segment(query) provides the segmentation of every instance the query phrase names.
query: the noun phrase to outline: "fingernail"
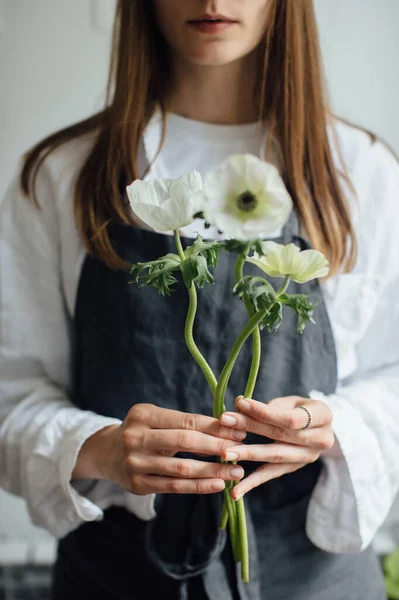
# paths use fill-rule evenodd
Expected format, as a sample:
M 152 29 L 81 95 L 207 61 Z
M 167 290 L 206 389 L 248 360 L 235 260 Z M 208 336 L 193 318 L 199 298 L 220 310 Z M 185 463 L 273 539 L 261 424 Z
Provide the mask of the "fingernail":
M 235 426 L 237 423 L 237 419 L 234 417 L 227 415 L 222 415 L 221 419 L 220 420 L 221 424 L 227 426 Z
M 222 480 L 219 481 L 212 484 L 211 489 L 214 491 L 221 491 L 225 489 L 225 482 Z
M 238 408 L 244 411 L 249 411 L 250 409 L 250 403 L 247 401 L 243 399 L 240 399 L 237 404 Z
M 247 432 L 243 431 L 235 430 L 232 431 L 232 436 L 235 440 L 240 441 L 242 441 L 247 436 Z
M 244 493 L 240 492 L 242 493 L 238 493 L 235 499 L 235 501 L 237 501 L 241 499 L 244 495 Z
M 233 452 L 227 452 L 226 455 L 226 459 L 224 460 L 231 461 L 238 459 L 239 455 L 237 453 Z
M 230 473 L 231 477 L 239 479 L 243 477 L 244 473 L 244 470 L 240 467 L 236 467 L 232 469 L 231 469 Z

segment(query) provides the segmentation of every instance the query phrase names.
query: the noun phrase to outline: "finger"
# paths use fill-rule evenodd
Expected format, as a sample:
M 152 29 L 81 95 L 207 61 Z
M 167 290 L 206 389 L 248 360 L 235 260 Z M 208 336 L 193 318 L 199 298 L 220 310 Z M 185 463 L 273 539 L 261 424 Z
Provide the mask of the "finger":
M 132 458 L 130 462 L 132 470 L 137 473 L 153 475 L 160 475 L 177 478 L 192 479 L 222 479 L 225 481 L 236 481 L 241 479 L 244 475 L 244 470 L 241 466 L 218 463 L 214 463 L 199 461 L 192 459 L 186 459 L 157 457 L 153 457 L 149 460 L 139 455 Z
M 218 419 L 204 415 L 187 413 L 171 409 L 167 409 L 150 404 L 137 404 L 130 409 L 128 418 L 137 422 L 141 422 L 148 427 L 152 429 L 180 429 L 190 431 L 198 431 L 221 438 L 242 441 L 246 436 L 246 432 L 237 430 L 233 431 L 229 428 L 222 425 Z
M 312 448 L 290 444 L 275 443 L 277 444 L 250 444 L 228 448 L 222 454 L 222 459 L 228 461 L 237 461 L 246 460 L 259 462 L 280 463 L 298 463 L 302 462 L 307 463 L 314 462 L 318 458 L 320 453 Z
M 264 423 L 244 414 L 227 412 L 222 415 L 221 420 L 226 426 L 235 427 L 241 430 L 244 429 L 249 432 L 277 441 L 324 450 L 331 448 L 334 443 L 334 435 L 330 426 L 324 427 L 312 428 L 298 431 L 279 427 L 275 425 Z
M 267 403 L 268 406 L 278 406 L 282 408 L 292 408 L 298 405 L 298 401 L 304 399 L 298 396 L 284 396 L 282 397 L 278 397 L 268 400 Z
M 267 401 L 268 402 L 261 403 L 270 407 L 273 406 L 277 406 L 281 408 L 294 408 L 301 403 L 297 401 L 301 398 L 298 396 L 286 396 L 282 397 L 277 397 Z M 255 400 L 252 398 L 245 398 L 241 395 L 242 396 L 237 396 L 235 400 L 235 405 L 237 409 L 237 404 L 241 399 L 248 400 Z
M 225 482 L 221 479 L 186 479 L 165 477 L 154 475 L 140 475 L 135 476 L 134 487 L 139 489 L 142 495 L 153 493 L 193 494 L 209 494 L 222 491 L 225 487 Z
M 198 454 L 203 454 L 209 456 L 220 456 L 224 449 L 234 445 L 238 445 L 236 441 L 222 439 L 196 431 L 190 431 L 167 429 L 169 430 L 145 430 L 141 436 L 141 450 L 160 451 L 188 452 Z
M 308 423 L 309 418 L 307 413 L 304 409 L 298 408 L 302 405 L 307 407 L 310 411 L 312 415 L 312 427 L 320 427 L 331 424 L 332 418 L 332 414 L 330 409 L 326 403 L 314 400 L 309 400 L 299 397 L 289 397 L 291 403 L 294 402 L 292 407 L 281 406 L 277 403 L 270 405 L 251 399 L 241 399 L 236 402 L 238 411 L 262 422 L 270 424 L 282 428 L 290 429 L 295 431 L 303 429 Z
M 254 488 L 268 481 L 289 473 L 296 471 L 305 466 L 305 464 L 291 463 L 289 464 L 267 464 L 260 467 L 239 483 L 234 486 L 232 493 L 232 499 L 237 500 L 244 496 L 248 492 Z
M 297 407 L 291 408 L 281 408 L 276 405 L 268 406 L 267 416 L 268 422 L 277 426 L 297 431 L 303 429 L 308 425 L 309 417 L 307 411 L 300 407 L 304 406 L 309 410 L 312 416 L 311 428 L 324 427 L 331 424 L 333 416 L 331 410 L 326 403 L 318 401 L 299 398 Z

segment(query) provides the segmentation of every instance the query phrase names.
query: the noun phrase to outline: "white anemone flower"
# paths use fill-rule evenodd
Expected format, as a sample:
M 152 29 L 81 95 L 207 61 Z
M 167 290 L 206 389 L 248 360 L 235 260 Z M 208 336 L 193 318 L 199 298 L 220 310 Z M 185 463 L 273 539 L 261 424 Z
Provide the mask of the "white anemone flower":
M 320 252 L 316 250 L 307 250 L 301 251 L 299 247 L 292 243 L 285 245 L 279 244 L 272 241 L 266 241 L 262 243 L 263 256 L 256 253 L 251 257 L 246 260 L 257 266 L 267 274 L 272 277 L 289 277 L 294 281 L 301 284 L 316 278 L 321 278 L 326 276 L 329 271 L 329 264 L 324 255 Z
M 204 180 L 204 206 L 203 211 L 205 219 L 231 238 L 243 241 L 269 235 L 286 224 L 293 207 L 292 200 L 276 167 L 251 154 L 231 155 L 223 164 L 208 173 Z
M 199 209 L 199 195 L 202 190 L 202 177 L 197 171 L 191 171 L 176 179 L 157 179 L 145 181 L 137 180 L 126 188 L 132 210 L 145 224 L 158 231 L 173 231 L 190 224 L 195 221 L 194 215 Z

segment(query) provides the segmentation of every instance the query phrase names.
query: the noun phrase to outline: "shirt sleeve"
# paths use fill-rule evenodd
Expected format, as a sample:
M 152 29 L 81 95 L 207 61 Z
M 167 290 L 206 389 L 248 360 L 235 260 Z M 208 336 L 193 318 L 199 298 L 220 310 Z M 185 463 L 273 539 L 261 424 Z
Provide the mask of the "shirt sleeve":
M 341 456 L 323 456 L 324 467 L 312 495 L 308 511 L 307 536 L 319 547 L 330 552 L 358 552 L 367 547 L 384 521 L 399 489 L 399 296 L 399 235 L 396 229 L 399 189 L 399 166 L 395 158 L 381 142 L 375 142 L 358 162 L 353 182 L 358 193 L 359 213 L 357 221 L 359 248 L 359 257 L 353 273 L 338 275 L 335 282 L 331 282 L 334 291 L 330 300 L 331 318 L 344 373 L 334 394 L 326 395 L 314 389 L 309 397 L 325 401 L 333 412 L 333 428 L 341 450 Z
M 0 206 L 0 483 L 7 491 L 25 498 L 32 522 L 58 537 L 62 537 L 83 522 L 103 518 L 101 505 L 106 506 L 116 494 L 125 492 L 110 482 L 96 481 L 80 481 L 73 485 L 70 480 L 79 450 L 86 439 L 99 430 L 121 421 L 78 409 L 69 399 L 70 385 L 70 325 L 62 291 L 59 263 L 60 253 L 55 199 L 50 172 L 45 163 L 39 170 L 37 193 L 41 207 L 40 211 L 19 191 L 18 176 L 12 181 Z

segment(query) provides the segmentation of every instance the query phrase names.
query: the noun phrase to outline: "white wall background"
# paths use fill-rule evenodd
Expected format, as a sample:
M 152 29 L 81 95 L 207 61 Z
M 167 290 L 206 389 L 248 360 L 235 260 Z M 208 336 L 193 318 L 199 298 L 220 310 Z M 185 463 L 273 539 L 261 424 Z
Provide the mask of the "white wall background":
M 46 134 L 85 117 L 101 107 L 108 65 L 110 21 L 115 0 L 0 0 L 0 198 L 16 167 L 18 158 L 23 151 Z M 320 28 L 320 34 L 333 105 L 337 113 L 376 132 L 383 137 L 399 152 L 399 120 L 397 116 L 399 45 L 397 30 L 399 22 L 399 0 L 315 0 Z M 30 526 L 23 502 L 5 493 L 0 493 L 0 563 L 2 559 L 1 542 L 6 536 L 26 540 L 47 539 L 43 532 Z

